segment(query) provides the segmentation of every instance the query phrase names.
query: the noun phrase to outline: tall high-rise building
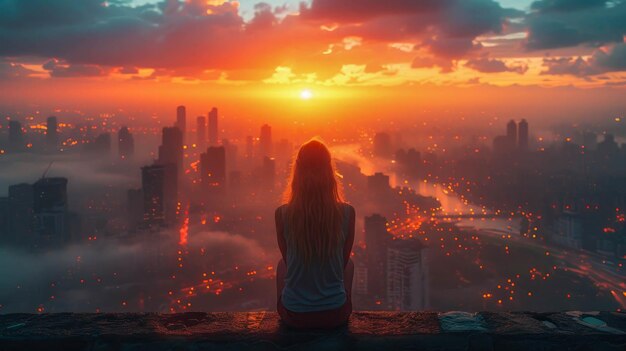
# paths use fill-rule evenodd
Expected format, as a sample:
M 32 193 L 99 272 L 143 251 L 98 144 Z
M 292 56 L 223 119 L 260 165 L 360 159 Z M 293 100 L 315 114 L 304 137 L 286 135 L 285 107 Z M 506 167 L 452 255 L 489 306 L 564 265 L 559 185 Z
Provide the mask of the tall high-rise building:
M 9 186 L 8 192 L 9 210 L 9 230 L 11 238 L 8 240 L 18 244 L 32 244 L 34 231 L 34 219 L 33 215 L 34 199 L 33 185 L 25 183 L 14 185 Z
M 222 146 L 212 146 L 207 149 L 206 153 L 201 154 L 200 159 L 201 180 L 205 189 L 213 190 L 222 189 L 225 184 L 226 176 L 226 157 L 225 148 Z
M 203 116 L 198 116 L 196 120 L 196 144 L 199 149 L 205 149 L 207 140 L 206 139 L 207 129 L 206 122 L 206 118 Z
M 246 145 L 245 158 L 251 159 L 254 155 L 254 138 L 251 136 L 246 136 Z
M 233 169 L 237 168 L 238 151 L 238 147 L 237 145 L 232 143 L 227 139 L 223 139 L 222 142 L 222 146 L 224 147 L 226 155 L 226 164 L 228 165 L 229 169 Z
M 218 143 L 218 109 L 214 106 L 208 114 L 208 131 L 209 145 L 212 146 L 216 146 Z
M 171 163 L 167 164 L 157 164 L 142 167 L 143 217 L 144 222 L 149 225 L 170 225 L 175 223 L 177 215 L 177 203 L 178 199 L 177 194 L 177 173 L 175 164 Z
M 110 155 L 111 151 L 111 134 L 107 132 L 98 135 L 92 144 L 87 145 L 87 149 L 98 154 L 106 155 Z
M 260 133 L 259 145 L 260 149 L 260 157 L 272 157 L 272 129 L 268 124 L 264 124 L 261 128 Z
M 183 160 L 184 156 L 182 131 L 177 127 L 164 127 L 162 130 L 162 141 L 158 151 L 158 164 L 164 165 L 167 164 L 173 164 L 177 169 L 178 174 L 182 174 L 183 170 Z
M 367 177 L 367 189 L 368 193 L 371 197 L 380 199 L 382 197 L 390 190 L 390 180 L 389 176 L 384 174 L 380 172 L 376 172 L 376 173 Z
M 134 153 L 134 138 L 132 134 L 131 134 L 126 126 L 122 126 L 118 132 L 118 151 L 120 158 L 126 159 L 132 157 Z
M 407 240 L 393 240 L 387 249 L 387 255 L 386 276 L 387 286 L 386 299 L 387 305 L 389 310 L 412 311 L 418 311 L 423 310 L 429 307 L 429 284 L 428 261 L 428 249 L 417 239 L 409 239 Z
M 373 147 L 374 155 L 380 157 L 392 157 L 393 153 L 393 149 L 392 144 L 391 137 L 388 133 L 380 132 L 375 134 L 373 143 L 374 143 Z
M 275 186 L 276 170 L 276 163 L 275 159 L 265 156 L 263 160 L 261 171 L 261 184 L 264 190 L 273 191 Z
M 366 258 L 368 275 L 367 286 L 368 293 L 373 297 L 377 298 L 384 299 L 386 294 L 386 282 L 387 248 L 391 240 L 391 236 L 387 230 L 387 219 L 379 214 L 374 214 L 365 218 L 365 224 Z
M 508 122 L 506 129 L 506 135 L 512 148 L 514 148 L 517 144 L 517 126 L 516 121 L 512 120 Z
M 25 146 L 25 142 L 21 122 L 12 120 L 9 123 L 9 146 L 10 150 L 17 151 L 23 150 Z
M 186 107 L 184 106 L 178 106 L 176 112 L 177 110 L 177 113 L 175 127 L 178 127 L 182 134 L 184 140 L 186 132 Z
M 10 206 L 9 205 L 9 201 L 8 197 L 0 197 L 0 245 L 10 242 L 9 232 L 9 220 L 10 216 L 9 211 Z
M 520 150 L 524 151 L 528 150 L 529 146 L 529 127 L 528 122 L 524 119 L 522 119 L 519 124 L 518 127 L 518 146 Z
M 47 147 L 49 151 L 54 151 L 57 149 L 59 141 L 58 128 L 58 124 L 56 116 L 51 116 L 47 118 L 46 124 L 47 128 L 46 133 L 46 141 Z
M 127 217 L 127 223 L 129 232 L 134 232 L 140 227 L 143 222 L 144 216 L 144 202 L 143 193 L 142 189 L 129 189 L 127 192 L 127 209 L 126 213 Z
M 68 208 L 67 186 L 68 182 L 67 178 L 55 177 L 50 178 L 42 178 L 35 182 L 33 186 L 34 201 L 33 206 L 33 211 L 35 219 L 35 233 L 46 242 L 60 244 L 70 241 L 70 228 Z

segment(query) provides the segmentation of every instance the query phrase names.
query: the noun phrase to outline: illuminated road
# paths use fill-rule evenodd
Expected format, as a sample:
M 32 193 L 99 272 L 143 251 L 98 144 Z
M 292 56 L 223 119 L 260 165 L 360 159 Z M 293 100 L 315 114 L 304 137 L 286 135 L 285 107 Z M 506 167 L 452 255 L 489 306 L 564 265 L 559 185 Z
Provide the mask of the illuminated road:
M 482 206 L 472 204 L 456 195 L 450 188 L 437 184 L 420 181 L 405 181 L 405 185 L 417 190 L 422 195 L 435 197 L 441 204 L 441 213 L 436 217 L 452 217 L 461 219 L 471 217 L 458 222 L 463 226 L 475 228 L 481 234 L 500 240 L 512 242 L 526 248 L 535 250 L 559 260 L 566 269 L 590 280 L 599 288 L 610 292 L 613 297 L 622 309 L 626 309 L 626 273 L 614 265 L 608 264 L 606 258 L 594 253 L 583 251 L 575 251 L 551 245 L 537 239 L 522 237 L 516 227 L 519 221 L 495 219 L 501 217 L 500 213 L 496 214 Z
M 626 274 L 616 271 L 614 267 L 606 264 L 606 260 L 599 255 L 593 253 L 581 252 L 574 253 L 562 248 L 551 246 L 539 241 L 522 237 L 514 234 L 509 236 L 513 232 L 492 228 L 494 229 L 479 229 L 480 234 L 487 235 L 504 240 L 508 240 L 525 247 L 540 250 L 561 261 L 567 270 L 578 274 L 589 279 L 598 287 L 609 291 L 622 309 L 626 309 Z

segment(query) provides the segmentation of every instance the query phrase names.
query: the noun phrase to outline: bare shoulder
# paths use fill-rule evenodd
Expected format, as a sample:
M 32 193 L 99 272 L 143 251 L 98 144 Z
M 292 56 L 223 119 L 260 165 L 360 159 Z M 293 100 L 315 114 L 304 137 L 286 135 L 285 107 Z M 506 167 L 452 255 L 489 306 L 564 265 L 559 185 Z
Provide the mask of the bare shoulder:
M 350 204 L 346 203 L 342 204 L 349 209 L 348 210 L 348 211 L 351 217 L 354 217 L 356 212 L 355 208 Z

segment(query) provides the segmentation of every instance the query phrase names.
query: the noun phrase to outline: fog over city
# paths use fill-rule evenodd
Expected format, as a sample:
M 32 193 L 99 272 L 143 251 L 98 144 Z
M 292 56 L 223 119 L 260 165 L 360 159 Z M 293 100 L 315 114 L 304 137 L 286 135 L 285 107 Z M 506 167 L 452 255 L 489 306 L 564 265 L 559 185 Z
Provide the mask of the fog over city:
M 585 125 L 536 123 L 532 120 L 458 117 L 455 124 L 431 122 L 400 123 L 390 120 L 358 124 L 351 129 L 321 128 L 315 134 L 297 126 L 272 128 L 268 123 L 242 129 L 249 121 L 228 120 L 223 110 L 189 111 L 182 106 L 154 119 L 159 127 L 135 126 L 124 117 L 108 114 L 97 117 L 64 117 L 62 112 L 49 119 L 44 114 L 23 118 L 20 125 L 3 123 L 0 132 L 0 199 L 2 244 L 0 251 L 0 312 L 153 312 L 273 310 L 276 304 L 275 271 L 279 256 L 274 225 L 274 209 L 280 205 L 294 154 L 301 143 L 316 135 L 328 142 L 347 201 L 357 209 L 356 236 L 352 257 L 356 266 L 354 292 L 355 310 L 509 310 L 624 309 L 626 301 L 624 282 L 624 189 L 618 182 L 626 175 L 623 127 L 619 118 L 606 118 L 602 124 Z M 394 290 L 393 279 L 417 279 L 418 290 Z M 401 254 L 415 262 L 396 272 L 394 257 Z

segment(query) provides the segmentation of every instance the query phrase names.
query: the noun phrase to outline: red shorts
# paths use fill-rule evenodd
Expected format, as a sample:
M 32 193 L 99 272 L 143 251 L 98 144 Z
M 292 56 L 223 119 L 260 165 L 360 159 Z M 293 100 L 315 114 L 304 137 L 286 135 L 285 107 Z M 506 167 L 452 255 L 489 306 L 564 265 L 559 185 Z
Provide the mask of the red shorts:
M 300 329 L 326 329 L 338 327 L 347 324 L 352 310 L 351 296 L 347 294 L 346 301 L 341 307 L 331 310 L 307 312 L 293 312 L 284 307 L 280 297 L 279 298 L 277 304 L 277 310 L 283 322 L 290 327 Z

